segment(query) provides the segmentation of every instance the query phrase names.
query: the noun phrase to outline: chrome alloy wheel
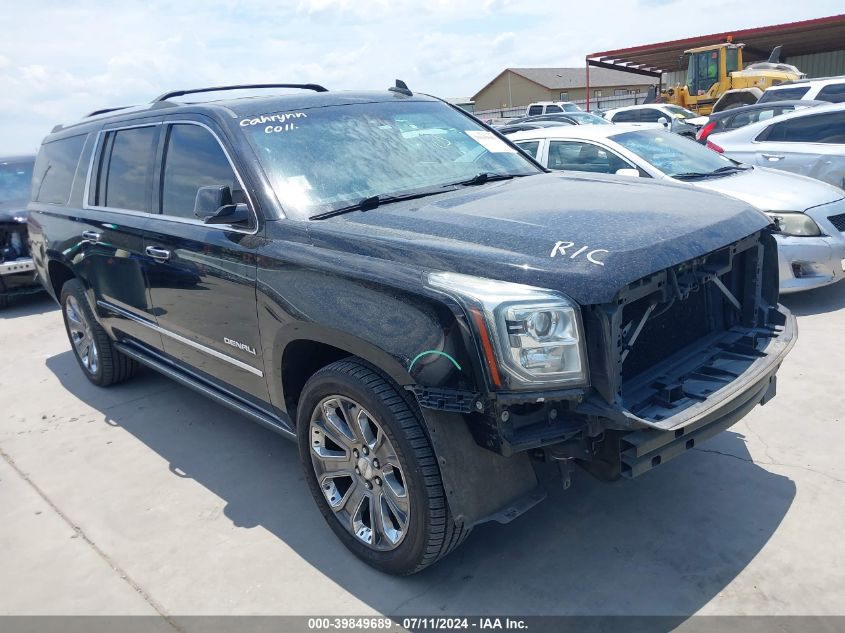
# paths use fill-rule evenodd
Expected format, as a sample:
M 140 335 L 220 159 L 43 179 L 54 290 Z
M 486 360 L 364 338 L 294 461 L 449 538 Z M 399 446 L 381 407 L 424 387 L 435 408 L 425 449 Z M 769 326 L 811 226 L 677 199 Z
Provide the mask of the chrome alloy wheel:
M 99 357 L 97 348 L 90 325 L 75 296 L 69 296 L 65 305 L 65 313 L 71 340 L 80 361 L 85 369 L 94 376 L 97 372 L 99 365 Z
M 322 399 L 312 413 L 309 432 L 312 464 L 322 493 L 339 522 L 358 540 L 375 550 L 386 551 L 396 548 L 409 531 L 410 501 L 405 477 L 392 444 L 377 420 L 359 404 L 345 396 L 333 395 Z

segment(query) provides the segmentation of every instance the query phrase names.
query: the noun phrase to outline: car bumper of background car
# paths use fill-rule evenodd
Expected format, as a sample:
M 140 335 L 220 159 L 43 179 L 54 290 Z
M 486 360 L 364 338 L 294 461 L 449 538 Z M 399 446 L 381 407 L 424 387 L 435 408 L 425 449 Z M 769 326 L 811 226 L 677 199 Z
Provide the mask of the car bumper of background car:
M 843 267 L 845 260 L 845 238 L 840 236 L 832 237 L 798 237 L 776 236 L 778 245 L 780 289 L 781 294 L 785 294 L 822 287 L 836 282 L 845 277 Z

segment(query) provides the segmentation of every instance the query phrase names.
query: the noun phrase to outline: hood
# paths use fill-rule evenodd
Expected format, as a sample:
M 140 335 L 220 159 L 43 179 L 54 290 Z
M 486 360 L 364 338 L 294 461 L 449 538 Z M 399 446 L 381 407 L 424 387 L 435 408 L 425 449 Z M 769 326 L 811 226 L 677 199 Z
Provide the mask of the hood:
M 308 231 L 314 246 L 399 262 L 426 271 L 444 270 L 560 290 L 583 305 L 611 301 L 622 287 L 647 275 L 717 249 L 768 226 L 768 218 L 742 202 L 686 186 L 613 176 L 570 175 L 557 172 L 493 183 L 310 223 Z
M 17 218 L 23 218 L 23 222 L 26 222 L 27 213 L 26 209 L 28 202 L 27 200 L 17 200 L 13 201 L 8 201 L 0 202 L 0 223 L 8 223 L 15 222 Z
M 797 211 L 802 212 L 812 207 L 830 203 L 845 197 L 842 191 L 836 187 L 818 180 L 784 171 L 753 166 L 751 169 L 720 178 L 692 182 L 696 187 L 710 190 L 737 198 L 764 211 Z

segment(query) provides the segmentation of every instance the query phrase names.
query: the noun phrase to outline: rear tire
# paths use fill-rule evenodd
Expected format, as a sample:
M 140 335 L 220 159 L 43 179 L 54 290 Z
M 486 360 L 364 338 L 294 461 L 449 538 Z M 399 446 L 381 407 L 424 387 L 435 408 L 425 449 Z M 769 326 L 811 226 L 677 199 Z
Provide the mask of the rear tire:
M 447 555 L 465 539 L 471 530 L 454 520 L 450 512 L 435 454 L 418 411 L 406 392 L 369 365 L 357 359 L 345 359 L 333 363 L 316 372 L 305 385 L 298 406 L 297 427 L 301 464 L 313 497 L 328 524 L 345 546 L 366 563 L 383 572 L 399 575 L 413 574 Z
M 60 300 L 66 331 L 78 364 L 89 381 L 98 386 L 105 387 L 125 381 L 132 377 L 138 367 L 134 361 L 117 350 L 114 343 L 97 321 L 89 305 L 83 285 L 76 279 L 71 279 L 64 284 L 61 291 Z

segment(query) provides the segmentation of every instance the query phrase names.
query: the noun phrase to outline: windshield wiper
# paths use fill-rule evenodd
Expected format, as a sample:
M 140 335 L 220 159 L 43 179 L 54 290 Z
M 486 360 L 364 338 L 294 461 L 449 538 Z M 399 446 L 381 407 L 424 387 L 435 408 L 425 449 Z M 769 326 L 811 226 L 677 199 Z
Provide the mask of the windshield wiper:
M 443 189 L 439 187 L 434 189 L 428 189 L 402 194 L 376 195 L 367 197 L 356 203 L 311 216 L 310 215 L 309 220 L 321 220 L 354 211 L 365 211 L 376 208 L 384 204 L 420 198 L 441 193 L 443 193 Z
M 709 172 L 686 172 L 672 175 L 673 178 L 681 180 L 700 178 L 704 178 L 717 177 L 738 171 L 745 171 L 749 167 L 740 165 L 728 165 Z
M 463 186 L 474 186 L 498 180 L 508 180 L 514 178 L 531 175 L 532 174 L 495 174 L 487 172 L 482 172 L 468 180 L 444 184 L 434 188 L 420 190 L 403 194 L 390 194 L 369 196 L 356 203 L 309 217 L 309 220 L 318 220 L 325 219 L 353 211 L 364 211 L 376 208 L 384 204 L 420 198 L 447 192 Z
M 531 175 L 529 174 L 498 174 L 487 172 L 482 172 L 467 180 L 447 184 L 442 186 L 445 188 L 455 186 L 475 186 L 495 181 L 506 180 Z

